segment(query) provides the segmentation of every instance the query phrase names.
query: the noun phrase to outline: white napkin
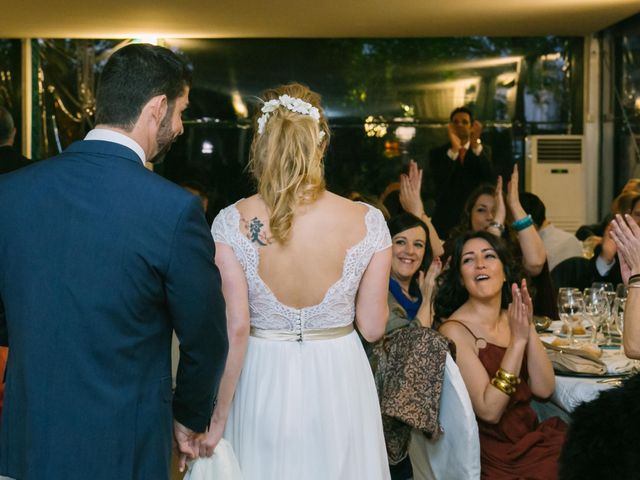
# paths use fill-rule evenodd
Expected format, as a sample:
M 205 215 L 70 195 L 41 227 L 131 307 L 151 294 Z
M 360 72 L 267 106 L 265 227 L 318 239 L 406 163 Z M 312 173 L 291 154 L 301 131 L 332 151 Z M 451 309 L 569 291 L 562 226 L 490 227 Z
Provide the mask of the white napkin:
M 221 439 L 215 449 L 213 456 L 205 458 L 199 458 L 194 461 L 189 463 L 188 471 L 183 480 L 243 480 L 242 474 L 237 460 L 232 447 L 228 441 Z
M 632 371 L 636 365 L 636 361 L 628 358 L 622 354 L 621 354 L 610 357 L 602 358 L 607 367 L 607 373 L 612 374 L 618 374 L 627 373 Z

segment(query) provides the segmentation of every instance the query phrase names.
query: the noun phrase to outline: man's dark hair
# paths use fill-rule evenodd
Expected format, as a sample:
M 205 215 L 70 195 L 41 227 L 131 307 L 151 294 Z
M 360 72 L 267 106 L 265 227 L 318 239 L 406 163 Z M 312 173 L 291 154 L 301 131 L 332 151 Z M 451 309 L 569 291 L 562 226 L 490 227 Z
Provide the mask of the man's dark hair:
M 9 140 L 13 131 L 14 127 L 14 122 L 10 112 L 4 107 L 0 105 L 0 145 L 6 144 Z
M 456 108 L 451 112 L 450 117 L 450 121 L 453 121 L 453 117 L 458 113 L 465 113 L 469 115 L 470 119 L 470 123 L 473 124 L 474 118 L 474 116 L 472 112 L 469 108 L 462 106 L 464 107 L 460 107 Z
M 143 108 L 152 97 L 166 94 L 170 110 L 176 100 L 191 83 L 191 66 L 182 58 L 168 49 L 147 44 L 131 44 L 116 51 L 109 59 L 100 77 L 96 97 L 95 123 L 118 127 L 128 131 L 133 128 Z
M 532 193 L 528 192 L 522 192 L 519 196 L 521 204 L 526 213 L 530 214 L 536 227 L 540 228 L 546 219 L 546 207 L 539 197 Z

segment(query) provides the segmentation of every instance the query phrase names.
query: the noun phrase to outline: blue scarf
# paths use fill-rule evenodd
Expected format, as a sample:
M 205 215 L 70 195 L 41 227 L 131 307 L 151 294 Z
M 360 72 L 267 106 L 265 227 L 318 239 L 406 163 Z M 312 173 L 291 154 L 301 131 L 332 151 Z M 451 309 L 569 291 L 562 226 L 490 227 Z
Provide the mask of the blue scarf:
M 415 317 L 421 305 L 422 301 L 422 296 L 420 291 L 418 291 L 418 298 L 414 301 L 411 300 L 404 294 L 400 285 L 394 278 L 390 278 L 389 283 L 389 289 L 391 293 L 400 306 L 402 306 L 406 312 L 409 320 L 413 320 Z

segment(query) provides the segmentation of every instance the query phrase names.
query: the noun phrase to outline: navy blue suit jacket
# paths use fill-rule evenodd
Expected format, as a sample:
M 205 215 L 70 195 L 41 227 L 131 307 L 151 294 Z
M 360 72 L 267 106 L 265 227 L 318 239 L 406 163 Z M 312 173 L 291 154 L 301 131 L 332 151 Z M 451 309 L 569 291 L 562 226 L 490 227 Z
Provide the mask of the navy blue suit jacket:
M 7 317 L 0 320 L 0 342 L 9 344 L 4 407 L 0 432 L 0 474 L 21 479 L 95 479 L 168 479 L 173 414 L 178 421 L 197 431 L 206 430 L 228 350 L 224 301 L 221 294 L 219 273 L 214 263 L 214 245 L 198 199 L 144 167 L 132 149 L 108 141 L 80 141 L 57 156 L 0 177 L 0 298 Z M 172 397 L 170 345 L 173 328 L 182 344 L 176 391 Z

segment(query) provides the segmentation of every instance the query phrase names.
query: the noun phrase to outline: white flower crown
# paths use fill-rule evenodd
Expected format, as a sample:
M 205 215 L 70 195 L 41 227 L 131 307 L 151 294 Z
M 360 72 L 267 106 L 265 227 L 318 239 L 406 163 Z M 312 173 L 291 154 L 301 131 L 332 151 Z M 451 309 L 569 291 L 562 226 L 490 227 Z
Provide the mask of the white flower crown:
M 304 115 L 308 115 L 317 123 L 319 123 L 320 117 L 320 113 L 317 107 L 315 107 L 299 98 L 284 94 L 275 99 L 265 102 L 261 110 L 263 113 L 258 119 L 258 135 L 264 133 L 265 127 L 271 112 L 275 111 L 278 107 L 282 106 L 294 112 Z M 319 136 L 319 142 L 323 139 L 325 132 L 320 129 Z

